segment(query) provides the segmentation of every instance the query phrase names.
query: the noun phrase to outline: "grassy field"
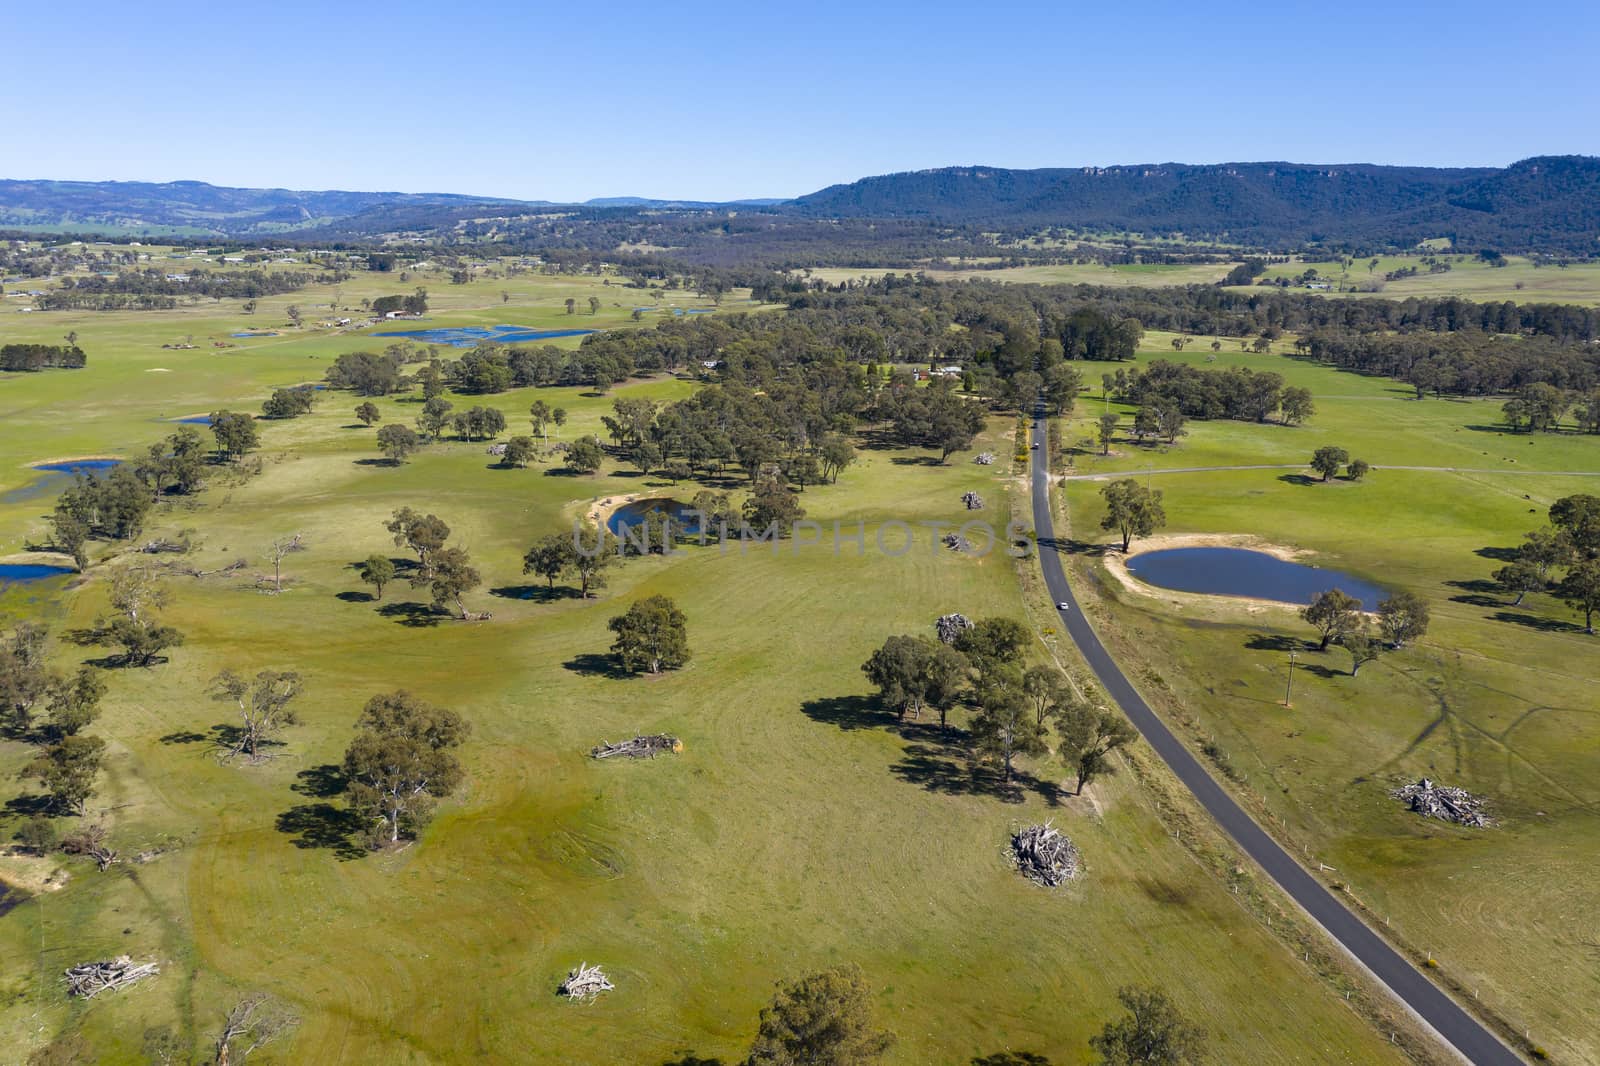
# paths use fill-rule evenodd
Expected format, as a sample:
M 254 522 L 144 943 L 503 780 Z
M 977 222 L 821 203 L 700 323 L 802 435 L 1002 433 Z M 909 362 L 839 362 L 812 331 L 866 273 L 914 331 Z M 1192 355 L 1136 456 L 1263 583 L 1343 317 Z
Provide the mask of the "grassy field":
M 1498 401 L 1415 401 L 1396 383 L 1224 348 L 1215 362 L 1274 370 L 1315 393 L 1318 414 L 1304 427 L 1196 422 L 1176 447 L 1144 448 L 1119 439 L 1108 458 L 1087 441 L 1102 410 L 1096 367 L 1067 440 L 1087 445 L 1073 460 L 1073 473 L 1132 473 L 1163 491 L 1170 533 L 1254 534 L 1272 543 L 1312 551 L 1314 563 L 1423 596 L 1432 608 L 1433 626 L 1420 645 L 1387 655 L 1352 679 L 1345 651 L 1307 651 L 1313 631 L 1288 608 L 1265 608 L 1225 598 L 1138 594 L 1121 587 L 1088 548 L 1075 561 L 1082 586 L 1094 592 L 1096 623 L 1165 713 L 1224 750 L 1243 791 L 1288 840 L 1300 844 L 1422 960 L 1431 955 L 1448 978 L 1563 1062 L 1600 1061 L 1600 982 L 1595 965 L 1592 870 L 1600 857 L 1600 715 L 1600 644 L 1579 630 L 1580 617 L 1551 597 L 1535 595 L 1516 608 L 1486 580 L 1525 532 L 1543 525 L 1551 501 L 1576 492 L 1600 493 L 1600 439 L 1572 434 L 1512 435 L 1497 427 Z M 1502 826 L 1475 832 L 1421 820 L 1385 794 L 1398 783 L 1426 775 L 1488 796 Z M 1364 482 L 1313 483 L 1304 468 L 1163 474 L 1144 471 L 1191 467 L 1304 463 L 1323 444 L 1341 445 L 1376 468 Z M 1101 543 L 1099 481 L 1070 479 L 1065 484 L 1075 539 Z M 1197 362 L 1209 355 L 1204 338 L 1180 357 L 1152 333 L 1148 355 Z M 1300 653 L 1292 710 L 1282 706 L 1289 648 Z M 1386 464 L 1462 468 L 1459 473 L 1386 469 Z
M 1453 296 L 1480 302 L 1501 301 L 1600 304 L 1600 262 L 1579 262 L 1564 266 L 1539 264 L 1525 256 L 1505 256 L 1505 266 L 1496 267 L 1474 256 L 1441 253 L 1438 258 L 1450 264 L 1451 270 L 1434 274 L 1418 255 L 1377 257 L 1377 265 L 1369 270 L 1370 259 L 1358 259 L 1347 269 L 1338 261 L 1297 260 L 1268 267 L 1264 278 L 1296 278 L 1312 267 L 1337 289 L 1342 285 L 1357 287 L 1379 282 L 1378 291 L 1369 293 L 1351 292 L 1343 295 L 1372 295 L 1390 299 Z M 1385 282 L 1384 275 L 1405 267 L 1417 267 L 1418 274 Z M 1335 296 L 1342 294 L 1333 290 L 1324 294 Z
M 400 469 L 371 465 L 373 431 L 351 426 L 352 397 L 325 393 L 312 416 L 264 426 L 261 475 L 157 514 L 147 536 L 193 529 L 201 569 L 244 555 L 252 566 L 240 576 L 174 580 L 169 620 L 189 637 L 164 665 L 114 672 L 97 732 L 111 745 L 95 806 L 127 860 L 103 874 L 71 861 L 67 887 L 38 895 L 0 918 L 0 1061 L 16 1061 L 63 1029 L 81 1033 L 93 1062 L 135 1062 L 145 1027 L 167 1025 L 204 1048 L 224 1008 L 251 988 L 281 996 L 302 1019 L 291 1041 L 256 1054 L 252 1062 L 660 1062 L 690 1053 L 736 1061 L 775 980 L 838 961 L 860 962 L 899 1041 L 893 1063 L 957 1062 L 1011 1048 L 1079 1064 L 1125 982 L 1159 983 L 1210 1029 L 1219 1062 L 1397 1062 L 1392 1045 L 1172 836 L 1153 796 L 1128 772 L 1105 779 L 1080 800 L 1060 793 L 1061 767 L 1040 759 L 1015 793 L 976 778 L 933 726 L 894 727 L 869 699 L 858 663 L 891 632 L 926 632 L 939 613 L 1022 614 L 1026 569 L 997 554 L 977 560 L 934 548 L 925 529 L 910 554 L 895 558 L 871 546 L 882 521 L 960 520 L 965 489 L 1000 500 L 1015 489 L 1007 473 L 963 461 L 940 467 L 894 450 L 871 450 L 835 484 L 804 492 L 812 520 L 867 525 L 869 550 L 689 551 L 681 557 L 629 562 L 598 601 L 547 600 L 520 572 L 521 552 L 594 499 L 642 490 L 689 493 L 610 469 L 595 479 L 495 467 L 481 444 L 437 444 Z M 73 455 L 126 454 L 171 430 L 161 419 L 225 406 L 254 411 L 271 386 L 317 379 L 337 353 L 385 343 L 309 329 L 213 350 L 202 339 L 272 323 L 299 294 L 267 301 L 253 318 L 222 305 L 158 314 L 13 316 L 3 337 L 49 340 L 76 329 L 91 366 L 0 380 L 3 486 L 26 484 L 28 463 Z M 465 787 L 413 847 L 365 854 L 324 785 L 368 696 L 401 687 L 458 710 L 473 724 Z M 371 603 L 349 567 L 370 552 L 395 550 L 381 522 L 403 504 L 441 514 L 486 578 L 468 604 L 495 617 L 472 625 L 425 618 L 404 586 Z M 298 669 L 308 689 L 284 756 L 254 767 L 219 764 L 203 737 L 228 717 L 202 690 L 217 670 Z M 577 324 L 626 327 L 637 300 L 595 279 L 526 277 L 431 288 L 434 324 L 571 325 L 561 301 L 600 294 L 602 312 Z M 688 614 L 694 662 L 654 682 L 609 676 L 605 621 L 637 596 L 668 593 Z M 1085 853 L 1085 879 L 1055 895 L 1021 880 L 1002 857 L 1010 828 L 1048 817 L 1067 830 Z M 67 964 L 127 952 L 164 961 L 159 980 L 88 1004 L 67 1002 L 57 978 Z M 102 607 L 110 560 L 70 587 L 12 590 L 0 607 L 62 628 L 87 624 Z M 516 427 L 535 397 L 570 409 L 568 436 L 596 429 L 611 399 L 568 390 L 518 390 L 490 398 Z M 591 762 L 584 754 L 596 742 L 661 729 L 683 737 L 683 755 L 636 765 Z M 559 1000 L 553 986 L 579 960 L 604 963 L 619 989 L 588 1008 Z M 251 581 L 269 539 L 299 530 L 310 549 L 291 558 L 285 592 L 266 596 Z M 0 504 L 0 556 L 43 531 L 49 496 Z M 663 377 L 619 386 L 617 394 L 682 398 L 694 384 Z M 415 285 L 365 277 L 343 285 L 342 303 Z M 14 781 L 26 749 L 0 741 L 0 780 Z M 41 872 L 16 858 L 0 858 L 0 872 L 14 880 Z M 381 400 L 385 421 L 410 420 L 413 402 Z M 53 652 L 61 667 L 92 653 L 62 643 Z M 1006 454 L 1000 420 L 977 445 Z M 199 350 L 162 350 L 160 344 L 192 333 Z M 0 838 L 9 838 L 18 817 L 0 808 Z
M 1106 265 L 1090 263 L 987 268 L 964 270 L 930 268 L 923 271 L 933 278 L 943 280 L 967 280 L 978 279 L 1045 284 L 1085 284 L 1113 287 L 1140 287 L 1214 283 L 1221 280 L 1235 264 L 1130 264 Z M 810 275 L 835 283 L 852 279 L 881 277 L 885 271 L 844 268 L 814 268 Z

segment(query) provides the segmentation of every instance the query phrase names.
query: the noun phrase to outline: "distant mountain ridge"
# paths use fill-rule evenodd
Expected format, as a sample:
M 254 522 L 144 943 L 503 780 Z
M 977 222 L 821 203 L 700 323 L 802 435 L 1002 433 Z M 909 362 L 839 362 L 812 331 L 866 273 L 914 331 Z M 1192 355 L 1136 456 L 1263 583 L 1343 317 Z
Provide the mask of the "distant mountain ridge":
M 425 218 L 428 208 L 506 207 L 521 210 L 573 206 L 648 209 L 706 209 L 720 207 L 764 207 L 783 202 L 777 199 L 744 200 L 728 203 L 624 197 L 598 198 L 578 205 L 463 194 L 293 190 L 278 188 L 236 188 L 189 180 L 163 183 L 0 179 L 0 227 L 80 229 L 85 232 L 151 229 L 155 231 L 193 231 L 221 236 L 251 237 L 314 228 L 371 212 L 378 216 Z
M 1047 227 L 1212 239 L 1273 250 L 1317 244 L 1343 249 L 1409 246 L 1432 237 L 1450 237 L 1459 248 L 1600 256 L 1600 157 L 1548 156 L 1527 159 L 1503 168 L 1435 168 L 1358 164 L 1318 165 L 1277 162 L 1020 169 L 964 166 L 874 176 L 826 188 L 793 200 L 749 199 L 730 202 L 608 197 L 572 204 L 456 194 L 229 188 L 191 181 L 163 183 L 0 180 L 0 227 L 122 233 L 176 232 L 255 239 L 300 232 L 314 239 L 358 239 L 388 232 L 439 232 L 472 225 L 474 219 L 534 217 L 549 210 L 580 212 L 588 224 L 607 226 L 627 217 L 644 223 L 680 212 L 735 211 L 827 227 L 829 220 L 890 219 L 926 228 L 929 240 L 938 239 L 939 227 L 978 231 L 1034 232 Z
M 1022 170 L 968 166 L 884 175 L 833 186 L 794 200 L 787 209 L 813 217 L 921 218 L 936 223 L 1025 229 L 1046 226 L 1215 237 L 1270 246 L 1318 241 L 1353 242 L 1384 240 L 1407 244 L 1433 236 L 1454 236 L 1462 243 L 1600 253 L 1600 158 L 1587 156 L 1532 157 L 1505 168 L 1425 168 L 1365 164 L 1315 165 L 1274 162 L 1203 165 L 1174 164 Z
M 192 181 L 156 183 L 0 179 L 0 227 L 77 227 L 86 231 L 138 229 L 190 230 L 226 235 L 243 236 L 302 229 L 333 219 L 345 218 L 384 204 L 464 205 L 469 203 L 514 204 L 518 201 L 450 194 L 412 194 L 388 192 L 312 191 L 233 188 Z

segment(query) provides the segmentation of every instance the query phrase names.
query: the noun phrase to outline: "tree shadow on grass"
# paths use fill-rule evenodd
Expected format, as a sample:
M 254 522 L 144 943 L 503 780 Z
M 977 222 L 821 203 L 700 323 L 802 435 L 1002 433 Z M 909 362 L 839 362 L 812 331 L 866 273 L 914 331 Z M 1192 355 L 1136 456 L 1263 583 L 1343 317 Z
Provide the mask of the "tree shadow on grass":
M 278 832 L 295 836 L 294 846 L 304 849 L 323 849 L 331 851 L 339 861 L 350 861 L 364 857 L 368 851 L 353 839 L 363 828 L 362 821 L 354 812 L 327 802 L 315 802 L 294 806 L 281 813 L 275 822 Z
M 190 730 L 181 730 L 159 737 L 161 743 L 169 745 L 197 743 L 211 739 L 209 735 Z
M 1545 618 L 1530 614 L 1505 610 L 1500 610 L 1490 617 L 1496 620 L 1520 625 L 1545 632 L 1568 633 L 1583 633 L 1585 629 L 1581 625 L 1564 620 Z
M 891 458 L 891 463 L 900 466 L 923 466 L 940 467 L 946 465 L 944 461 L 931 455 L 916 455 L 912 456 L 895 456 Z
M 372 593 L 360 591 L 349 590 L 336 593 L 336 598 L 347 603 L 366 603 L 375 602 L 376 598 Z
M 631 678 L 632 674 L 622 668 L 615 658 L 609 654 L 583 653 L 563 663 L 565 669 L 586 677 L 603 677 L 619 680 Z
M 1502 595 L 1493 595 L 1504 592 L 1497 583 L 1486 579 L 1447 581 L 1447 586 L 1465 590 L 1465 594 L 1452 596 L 1450 601 L 1486 608 L 1501 608 L 1515 606 Z
M 348 786 L 348 782 L 341 767 L 336 764 L 321 764 L 297 773 L 295 783 L 290 786 L 291 790 L 302 795 L 319 798 L 328 798 L 342 794 Z
M 903 751 L 900 760 L 890 767 L 891 773 L 902 780 L 931 792 L 950 795 L 988 795 L 1007 803 L 1018 804 L 1025 800 L 1025 785 L 1037 785 L 1037 781 L 1029 775 L 1015 772 L 1012 781 L 1006 782 L 1001 775 L 976 766 L 967 759 L 964 752 L 950 745 L 922 744 L 909 744 Z
M 402 465 L 400 461 L 384 457 L 369 457 L 353 460 L 354 465 L 358 465 L 368 467 L 374 467 L 393 468 Z
M 899 724 L 894 714 L 884 710 L 875 698 L 857 695 L 819 698 L 802 703 L 800 710 L 813 720 L 833 725 L 844 731 L 872 728 L 892 728 Z
M 693 1052 L 689 1052 L 664 1062 L 660 1066 L 725 1066 L 724 1060 L 717 1058 L 704 1058 Z
M 1497 561 L 1509 563 L 1517 561 L 1521 553 L 1520 546 L 1501 547 L 1493 546 L 1486 546 L 1476 550 L 1475 555 Z
M 1302 652 L 1319 650 L 1317 642 L 1303 640 L 1299 638 L 1281 634 L 1256 633 L 1245 643 L 1245 647 L 1250 650 L 1286 653 L 1290 651 Z
M 407 601 L 401 601 L 382 605 L 376 610 L 379 615 L 396 621 L 400 624 L 414 628 L 428 628 L 436 626 L 449 617 L 448 613 L 440 610 L 431 605 Z
M 1276 480 L 1289 484 L 1299 486 L 1311 486 L 1325 484 L 1320 478 L 1316 478 L 1303 474 L 1280 474 Z
M 983 1056 L 975 1056 L 970 1061 L 970 1066 L 1051 1066 L 1051 1061 L 1046 1056 L 1031 1052 L 1007 1050 Z
M 489 593 L 496 597 L 542 603 L 552 602 L 564 599 L 579 598 L 579 590 L 566 586 L 549 587 L 532 584 L 499 586 L 489 589 Z
M 50 814 L 52 806 L 50 796 L 43 794 L 21 794 L 7 800 L 1 808 L 10 817 L 32 817 Z

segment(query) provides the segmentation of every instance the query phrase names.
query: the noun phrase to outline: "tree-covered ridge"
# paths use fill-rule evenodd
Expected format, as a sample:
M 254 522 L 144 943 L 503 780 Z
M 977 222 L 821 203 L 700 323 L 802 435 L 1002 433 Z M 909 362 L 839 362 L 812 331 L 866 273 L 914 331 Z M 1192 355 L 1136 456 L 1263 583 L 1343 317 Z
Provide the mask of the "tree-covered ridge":
M 952 224 L 979 222 L 999 226 L 1071 226 L 1075 228 L 1213 237 L 1266 247 L 1285 247 L 1320 241 L 1336 246 L 1379 244 L 1403 246 L 1446 235 L 1462 248 L 1497 247 L 1521 250 L 1558 250 L 1593 255 L 1600 217 L 1600 159 L 1585 156 L 1533 157 L 1503 169 L 1448 169 L 1357 164 L 1332 166 L 1271 162 L 1195 166 L 1182 164 L 1025 170 L 984 167 L 956 167 L 872 177 L 798 198 L 791 209 L 815 217 L 913 218 Z

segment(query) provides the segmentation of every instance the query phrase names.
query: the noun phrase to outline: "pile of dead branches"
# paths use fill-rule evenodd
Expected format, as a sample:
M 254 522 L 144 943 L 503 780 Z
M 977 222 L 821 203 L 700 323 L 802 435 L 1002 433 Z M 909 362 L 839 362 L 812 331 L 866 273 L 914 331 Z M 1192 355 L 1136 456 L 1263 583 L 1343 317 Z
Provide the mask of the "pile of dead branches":
M 963 502 L 968 510 L 979 510 L 984 508 L 984 502 L 980 494 L 974 491 L 970 491 L 963 494 L 961 498 Z
M 186 535 L 178 539 L 158 538 L 149 541 L 139 547 L 138 552 L 149 554 L 187 554 L 193 546 Z
M 604 743 L 591 749 L 590 756 L 596 759 L 603 759 L 621 755 L 631 758 L 653 758 L 658 754 L 669 753 L 680 753 L 684 747 L 678 737 L 665 734 L 643 735 L 617 743 Z
M 1427 817 L 1443 820 L 1470 827 L 1481 828 L 1494 825 L 1483 811 L 1485 801 L 1461 788 L 1438 785 L 1430 779 L 1425 778 L 1392 791 L 1391 795 L 1406 802 L 1408 809 Z
M 558 989 L 559 994 L 582 1001 L 591 999 L 602 992 L 613 990 L 614 986 L 598 966 L 590 967 L 585 963 L 581 964 L 569 973 Z
M 940 540 L 944 545 L 954 551 L 967 552 L 972 549 L 971 543 L 962 535 L 952 532 L 944 535 Z
M 962 632 L 974 627 L 974 623 L 964 615 L 956 613 L 938 617 L 935 622 L 938 639 L 945 644 L 954 645 Z
M 107 990 L 116 990 L 145 978 L 159 974 L 159 966 L 155 963 L 134 964 L 129 956 L 122 956 L 110 961 L 88 963 L 72 967 L 65 971 L 65 977 L 72 995 L 88 998 Z
M 973 461 L 979 465 L 991 465 L 995 462 L 995 457 L 993 453 L 983 452 L 976 455 Z
M 1078 873 L 1080 862 L 1079 852 L 1067 837 L 1048 823 L 1026 827 L 1014 833 L 1011 843 L 1013 861 L 1019 872 L 1029 879 L 1047 887 L 1056 887 L 1074 878 Z

